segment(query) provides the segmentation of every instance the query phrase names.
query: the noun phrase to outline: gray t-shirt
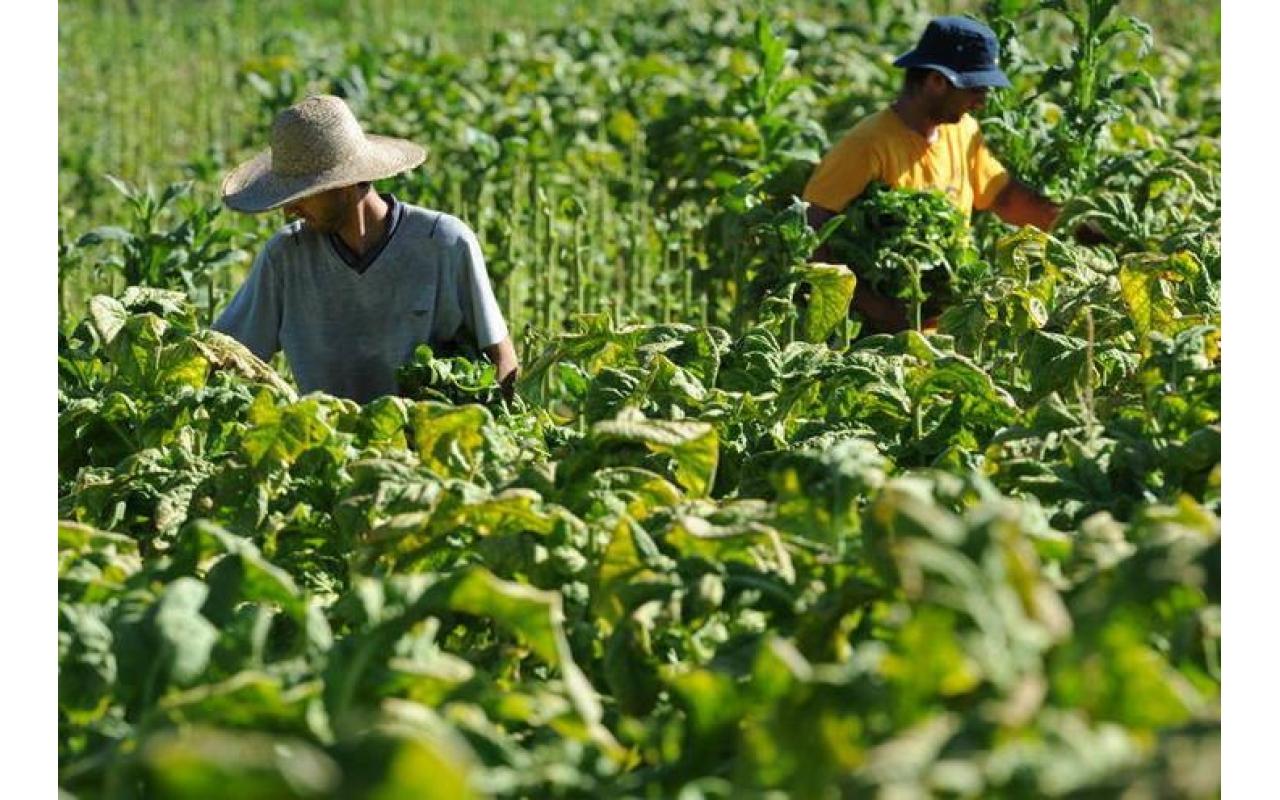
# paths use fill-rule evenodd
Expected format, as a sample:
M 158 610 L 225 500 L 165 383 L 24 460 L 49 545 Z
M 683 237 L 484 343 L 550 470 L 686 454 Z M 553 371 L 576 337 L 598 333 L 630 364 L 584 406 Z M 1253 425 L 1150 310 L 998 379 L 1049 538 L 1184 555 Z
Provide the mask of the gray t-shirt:
M 416 345 L 424 342 L 439 350 L 463 343 L 482 350 L 507 338 L 508 330 L 493 293 L 476 236 L 462 221 L 448 214 L 404 203 L 403 217 L 382 251 L 363 273 L 357 273 L 339 257 L 328 238 L 295 221 L 276 233 L 259 253 L 247 278 L 213 327 L 237 339 L 264 361 L 282 348 L 302 392 L 318 391 L 363 402 L 398 391 L 394 371 L 409 359 Z

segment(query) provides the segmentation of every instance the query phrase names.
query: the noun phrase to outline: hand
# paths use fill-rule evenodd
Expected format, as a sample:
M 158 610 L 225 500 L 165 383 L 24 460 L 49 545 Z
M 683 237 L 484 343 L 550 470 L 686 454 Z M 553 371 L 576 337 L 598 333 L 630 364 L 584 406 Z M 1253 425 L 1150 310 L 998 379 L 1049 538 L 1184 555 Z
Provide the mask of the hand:
M 499 385 L 500 390 L 504 399 L 509 402 L 513 400 L 515 396 L 516 384 L 518 379 L 519 371 L 518 367 L 511 370 L 499 379 Z

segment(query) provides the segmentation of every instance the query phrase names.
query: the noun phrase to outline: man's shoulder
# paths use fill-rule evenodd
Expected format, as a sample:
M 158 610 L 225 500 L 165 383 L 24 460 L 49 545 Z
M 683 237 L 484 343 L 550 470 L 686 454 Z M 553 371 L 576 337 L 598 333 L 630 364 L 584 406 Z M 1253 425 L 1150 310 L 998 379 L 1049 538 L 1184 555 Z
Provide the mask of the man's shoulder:
M 862 143 L 868 144 L 884 140 L 891 137 L 895 134 L 894 121 L 890 115 L 894 112 L 889 108 L 885 107 L 862 118 L 843 135 L 842 140 L 845 144 Z
M 477 238 L 471 228 L 459 218 L 449 213 L 408 203 L 402 203 L 404 215 L 401 223 L 416 236 L 435 242 L 447 247 L 466 241 L 473 241 Z
M 302 220 L 293 220 L 275 231 L 268 239 L 263 247 L 263 251 L 272 259 L 281 259 L 295 253 L 301 253 L 312 247 L 320 241 L 319 235 L 309 228 L 305 226 Z
M 966 139 L 970 139 L 980 133 L 980 125 L 976 118 L 966 112 L 954 126 L 958 134 Z

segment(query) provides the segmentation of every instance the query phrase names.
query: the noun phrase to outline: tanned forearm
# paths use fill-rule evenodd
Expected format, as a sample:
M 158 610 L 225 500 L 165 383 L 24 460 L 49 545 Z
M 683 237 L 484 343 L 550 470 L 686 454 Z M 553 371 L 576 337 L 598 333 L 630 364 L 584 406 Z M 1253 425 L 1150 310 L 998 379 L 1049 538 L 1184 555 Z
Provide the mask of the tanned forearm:
M 1011 179 L 996 197 L 991 210 L 1006 223 L 1017 226 L 1031 225 L 1045 231 L 1052 229 L 1060 213 L 1060 207 L 1033 189 L 1016 179 Z
M 484 353 L 495 366 L 498 380 L 504 395 L 510 400 L 514 395 L 515 384 L 519 371 L 519 365 L 512 341 L 509 336 L 501 341 L 484 349 Z

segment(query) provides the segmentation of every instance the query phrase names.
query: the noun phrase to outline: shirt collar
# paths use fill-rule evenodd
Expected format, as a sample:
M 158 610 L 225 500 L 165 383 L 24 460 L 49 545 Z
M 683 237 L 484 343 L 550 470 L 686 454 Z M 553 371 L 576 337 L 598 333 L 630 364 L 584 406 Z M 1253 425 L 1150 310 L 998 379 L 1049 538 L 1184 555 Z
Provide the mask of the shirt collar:
M 361 256 L 357 254 L 347 246 L 337 234 L 329 234 L 329 239 L 335 251 L 346 264 L 357 272 L 362 274 L 367 269 L 386 247 L 403 215 L 403 206 L 390 192 L 379 196 L 388 203 L 387 224 L 381 238 Z

